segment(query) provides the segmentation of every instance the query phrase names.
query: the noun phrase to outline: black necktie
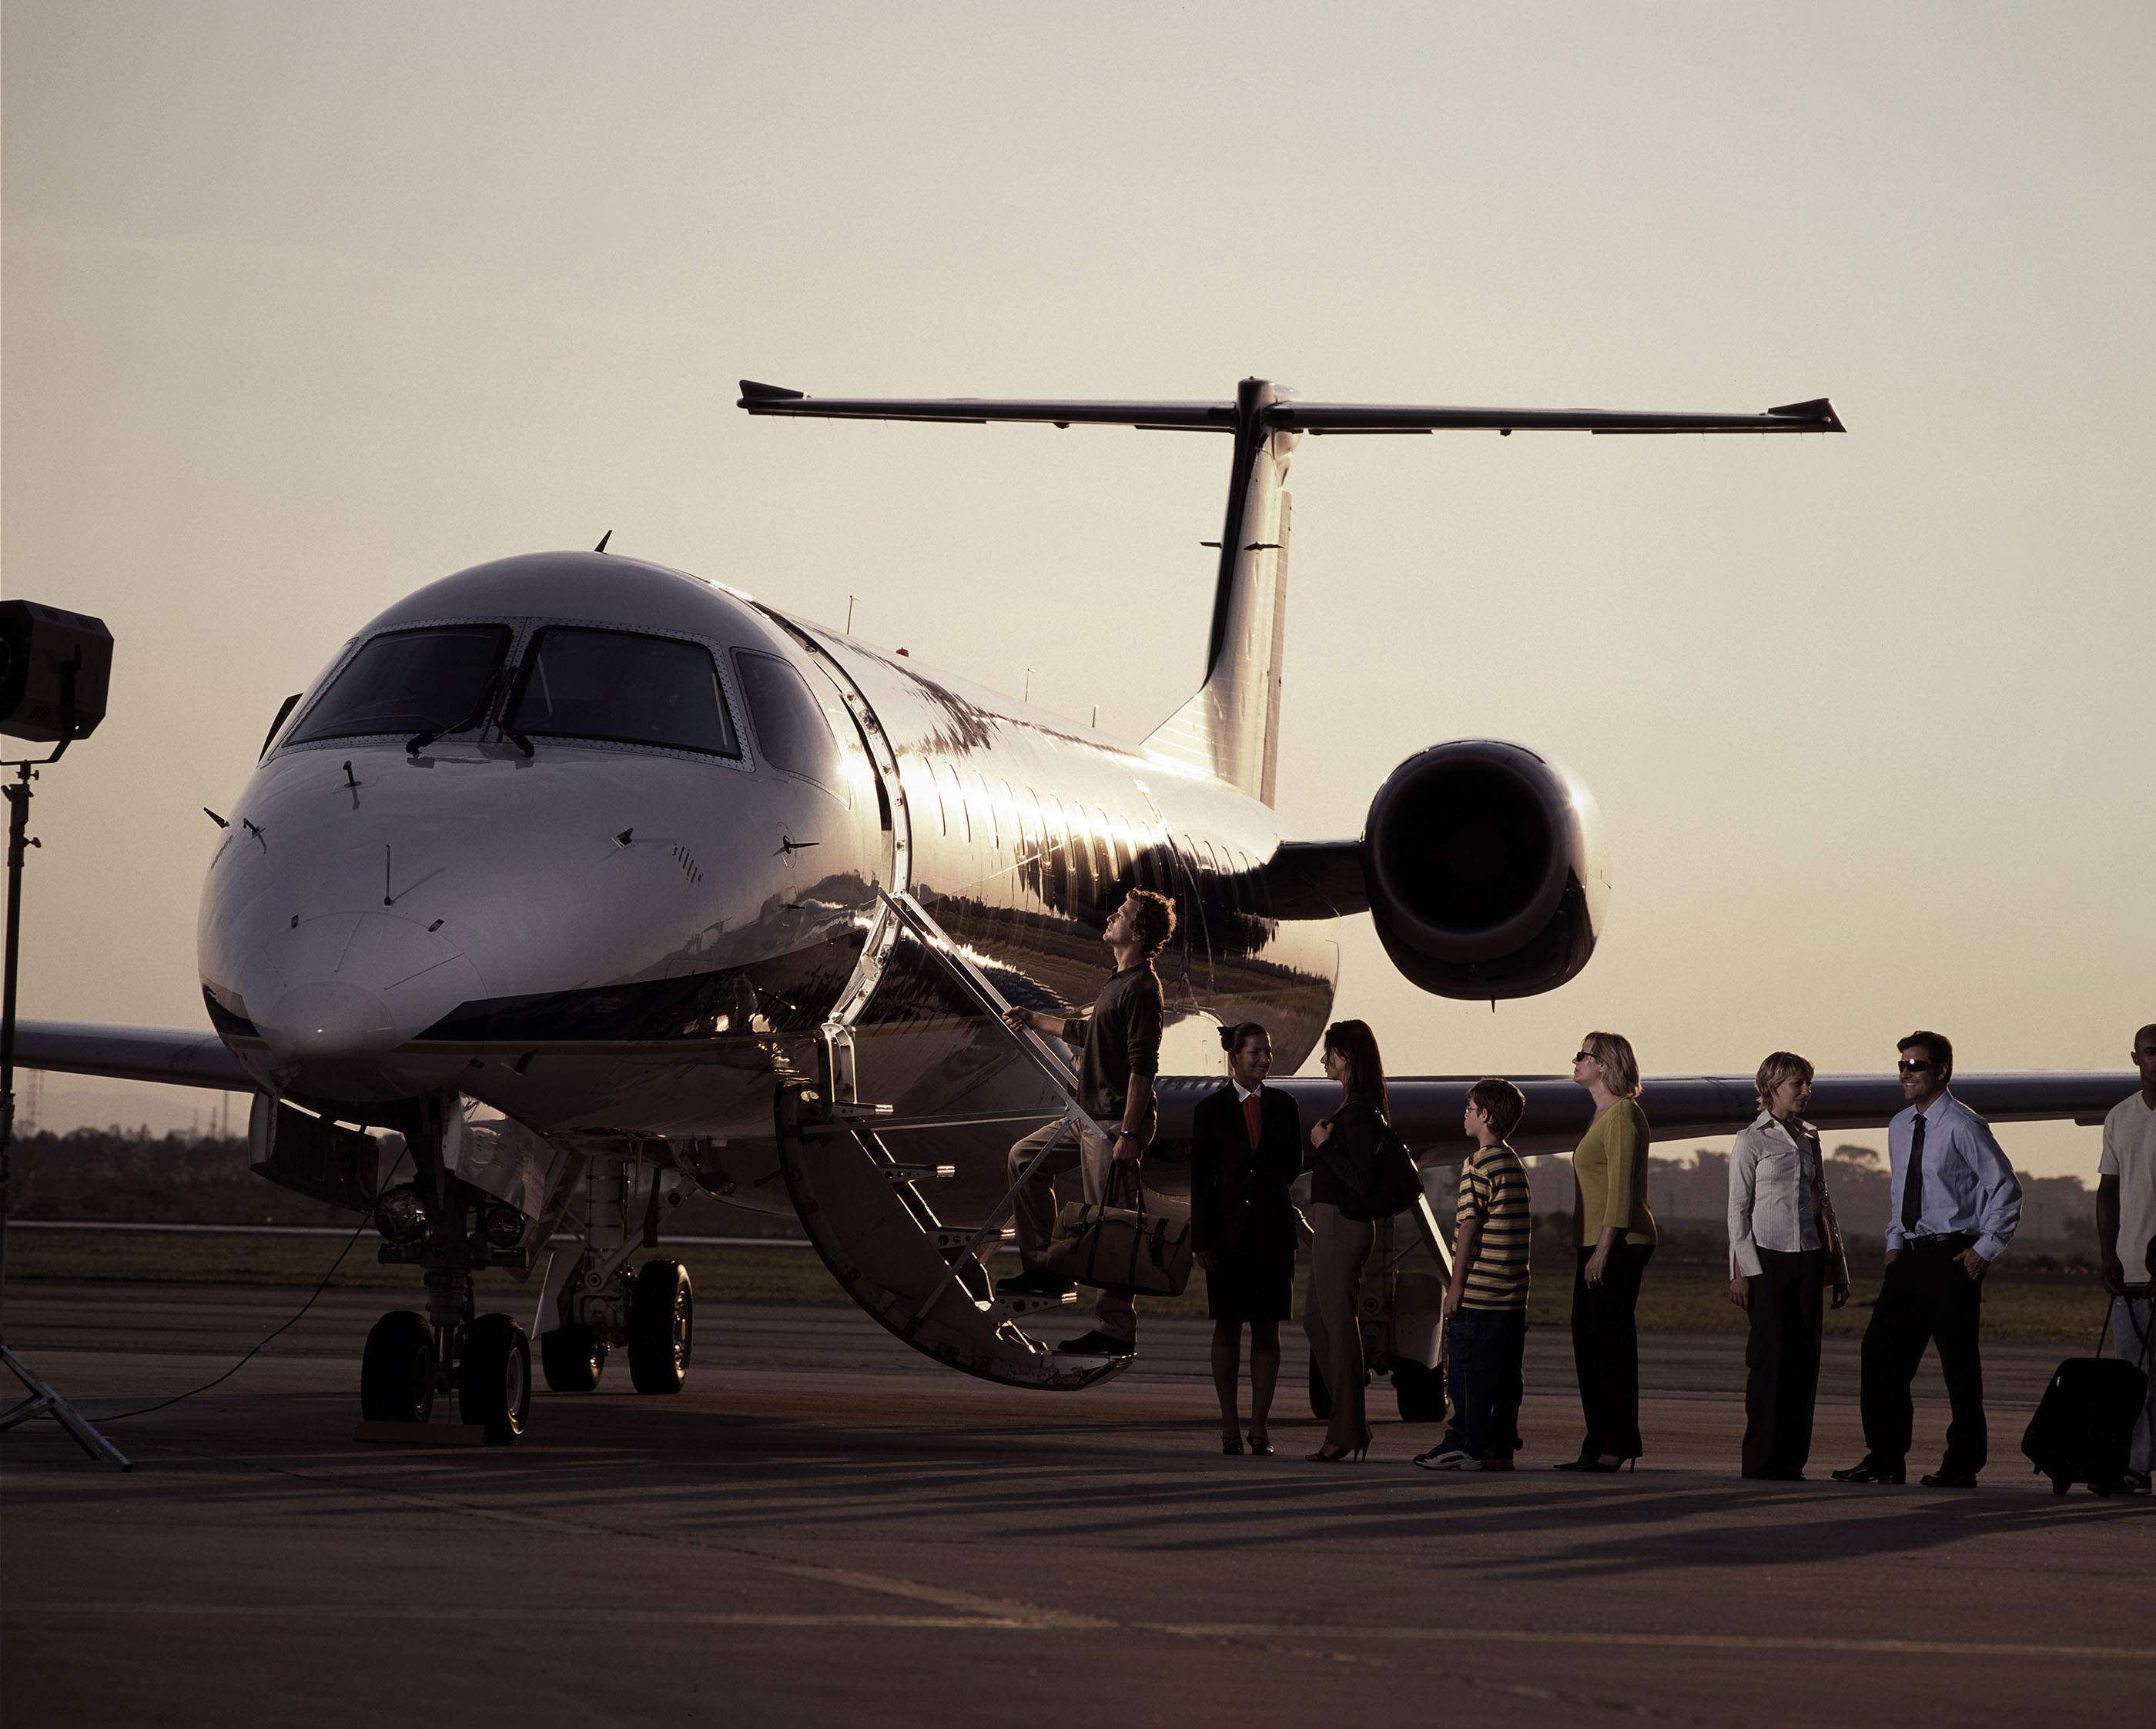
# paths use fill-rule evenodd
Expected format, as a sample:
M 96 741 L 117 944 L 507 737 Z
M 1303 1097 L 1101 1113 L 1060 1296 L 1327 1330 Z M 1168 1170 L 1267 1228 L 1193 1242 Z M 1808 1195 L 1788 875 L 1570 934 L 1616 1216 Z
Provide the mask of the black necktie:
M 1922 1209 L 1922 1157 L 1925 1131 L 1925 1117 L 1920 1113 L 1914 1117 L 1912 1139 L 1901 1208 L 1901 1222 L 1906 1236 L 1915 1232 Z

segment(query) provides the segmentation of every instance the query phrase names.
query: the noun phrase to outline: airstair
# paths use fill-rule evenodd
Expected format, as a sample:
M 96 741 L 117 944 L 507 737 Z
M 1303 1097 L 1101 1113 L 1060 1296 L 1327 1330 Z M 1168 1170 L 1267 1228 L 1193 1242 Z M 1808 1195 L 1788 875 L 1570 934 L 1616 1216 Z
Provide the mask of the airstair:
M 891 814 L 891 889 L 878 889 L 878 905 L 854 971 L 816 1037 L 816 1077 L 783 1081 L 774 1106 L 781 1171 L 803 1229 L 836 1279 L 861 1307 L 901 1340 L 949 1366 L 990 1380 L 1058 1390 L 1075 1389 L 1119 1373 L 1131 1359 L 1059 1354 L 1021 1331 L 1020 1320 L 1062 1308 L 1074 1300 L 997 1295 L 987 1259 L 1014 1234 L 1010 1223 L 1024 1182 L 1081 1124 L 1098 1129 L 1080 1101 L 1077 1074 L 1060 1042 L 1009 1028 L 1001 1018 L 1010 1003 L 911 892 L 910 814 L 895 752 L 871 705 L 828 644 L 795 627 L 793 632 L 834 684 L 859 726 Z M 903 941 L 909 939 L 983 1015 L 988 1037 L 1009 1040 L 1014 1056 L 1039 1075 L 1042 1105 L 1024 1110 L 900 1116 L 891 1106 L 861 1101 L 856 1082 L 855 1029 Z M 956 1176 L 955 1167 L 932 1160 L 937 1131 L 1003 1123 L 1011 1124 L 1013 1136 L 1055 1123 L 1060 1127 L 985 1219 L 973 1225 L 944 1222 L 929 1198 L 935 1183 Z M 909 1157 L 895 1149 L 926 1146 L 931 1152 Z
M 894 1334 L 937 1360 L 987 1379 L 1051 1389 L 1076 1389 L 1118 1372 L 1130 1359 L 1060 1355 L 1020 1330 L 1020 1319 L 1058 1310 L 1074 1300 L 996 1295 L 986 1260 L 1009 1238 L 1017 1198 L 1038 1167 L 1081 1125 L 1101 1131 L 1079 1101 L 1077 1075 L 1060 1047 L 1036 1033 L 1012 1031 L 1000 1018 L 1010 1003 L 909 893 L 880 891 L 878 926 L 889 923 L 892 941 L 909 936 L 981 1010 L 987 1022 L 1040 1076 L 1058 1104 L 1025 1111 L 898 1116 L 891 1106 L 860 1101 L 855 1083 L 854 1022 L 873 993 L 850 992 L 819 1033 L 817 1078 L 782 1087 L 777 1104 L 778 1144 L 784 1179 L 803 1229 L 835 1277 L 860 1306 Z M 1014 1134 L 1056 1123 L 1058 1129 L 985 1220 L 969 1227 L 942 1221 L 928 1197 L 932 1184 L 955 1174 L 954 1167 L 909 1158 L 893 1149 L 916 1135 L 932 1146 L 937 1131 L 1009 1122 Z M 864 957 L 875 947 L 880 930 L 872 926 Z

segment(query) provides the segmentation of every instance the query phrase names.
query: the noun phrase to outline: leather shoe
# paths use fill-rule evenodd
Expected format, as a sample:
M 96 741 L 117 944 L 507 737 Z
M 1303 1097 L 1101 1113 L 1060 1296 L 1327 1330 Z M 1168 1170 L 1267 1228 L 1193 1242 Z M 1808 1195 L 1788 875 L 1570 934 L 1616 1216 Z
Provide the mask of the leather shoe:
M 1888 1485 L 1902 1485 L 1907 1480 L 1903 1467 L 1884 1467 L 1868 1459 L 1854 1466 L 1830 1473 L 1833 1480 L 1851 1483 L 1866 1483 Z
M 1057 1354 L 1111 1357 L 1127 1357 L 1135 1354 L 1135 1343 L 1131 1341 L 1119 1339 L 1095 1330 L 1076 1337 L 1061 1342 L 1056 1347 Z
M 1055 1275 L 1043 1266 L 998 1280 L 995 1288 L 999 1294 L 1056 1298 L 1075 1290 L 1075 1284 Z
M 1969 1472 L 1950 1472 L 1943 1470 L 1922 1476 L 1919 1480 L 1923 1486 L 1937 1489 L 1974 1489 L 1979 1486 L 1976 1475 Z

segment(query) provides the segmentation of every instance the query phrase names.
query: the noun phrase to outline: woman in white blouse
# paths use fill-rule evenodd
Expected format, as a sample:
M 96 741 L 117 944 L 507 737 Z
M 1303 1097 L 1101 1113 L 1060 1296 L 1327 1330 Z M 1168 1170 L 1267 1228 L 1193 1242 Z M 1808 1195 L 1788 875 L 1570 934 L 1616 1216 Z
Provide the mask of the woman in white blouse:
M 1801 1481 L 1810 1449 L 1820 1357 L 1823 1286 L 1831 1282 L 1833 1307 L 1842 1307 L 1849 1295 L 1849 1272 L 1826 1184 L 1818 1132 L 1804 1119 L 1815 1071 L 1812 1064 L 1791 1052 L 1775 1052 L 1762 1063 L 1754 1079 L 1761 1113 L 1737 1138 L 1730 1159 L 1728 1201 L 1732 1301 L 1751 1316 L 1742 1475 L 1749 1479 Z

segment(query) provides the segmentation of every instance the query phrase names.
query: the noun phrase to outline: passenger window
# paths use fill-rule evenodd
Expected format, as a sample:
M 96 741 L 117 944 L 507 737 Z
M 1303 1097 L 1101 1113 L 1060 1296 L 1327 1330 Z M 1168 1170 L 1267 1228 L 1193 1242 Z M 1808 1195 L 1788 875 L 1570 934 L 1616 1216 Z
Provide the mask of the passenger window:
M 762 653 L 737 649 L 734 657 L 763 762 L 775 769 L 803 777 L 837 793 L 843 777 L 838 748 L 823 711 L 798 672 L 783 659 Z
M 954 767 L 947 763 L 938 764 L 938 788 L 947 781 L 949 806 L 957 819 L 951 824 L 952 834 L 962 834 L 969 844 L 973 838 L 972 817 Z
M 538 631 L 527 650 L 506 723 L 511 731 L 536 736 L 585 738 L 656 746 L 738 758 L 741 752 L 711 653 L 695 643 L 617 631 L 552 627 Z
M 483 723 L 492 676 L 502 664 L 512 634 L 506 625 L 483 624 L 398 633 L 374 639 L 358 649 L 286 742 L 381 734 L 415 735 L 424 731 L 439 734 Z

